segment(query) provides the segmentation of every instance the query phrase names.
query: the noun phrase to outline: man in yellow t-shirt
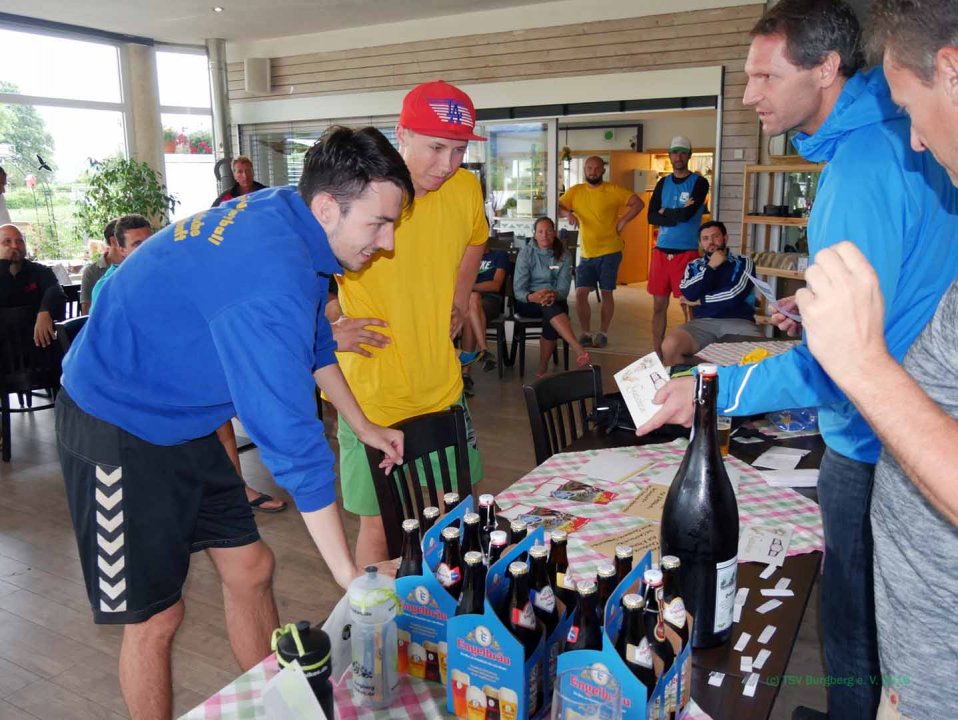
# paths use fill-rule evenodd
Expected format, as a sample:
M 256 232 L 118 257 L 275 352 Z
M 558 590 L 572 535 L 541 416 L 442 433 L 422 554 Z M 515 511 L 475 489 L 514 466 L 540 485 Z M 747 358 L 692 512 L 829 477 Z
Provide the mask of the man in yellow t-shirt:
M 397 130 L 400 151 L 410 172 L 416 193 L 414 203 L 397 222 L 394 252 L 381 254 L 359 272 L 347 272 L 340 280 L 339 299 L 343 314 L 334 325 L 340 366 L 358 402 L 371 421 L 387 426 L 412 417 L 461 404 L 465 410 L 460 362 L 452 341 L 459 333 L 467 313 L 469 297 L 485 247 L 488 231 L 481 189 L 476 176 L 460 167 L 469 140 L 486 140 L 474 134 L 475 112 L 469 96 L 448 83 L 437 81 L 419 85 L 405 96 Z M 364 447 L 341 417 L 339 422 L 340 472 L 345 510 L 360 515 L 360 529 L 356 550 L 359 565 L 387 559 L 385 535 Z M 481 480 L 482 468 L 467 408 L 471 481 Z M 361 331 L 378 334 L 376 340 L 363 342 Z
M 576 309 L 581 331 L 580 342 L 583 346 L 606 347 L 608 340 L 607 335 L 614 312 L 613 294 L 624 245 L 620 235 L 625 225 L 640 213 L 645 204 L 635 193 L 621 186 L 604 182 L 605 163 L 599 156 L 591 156 L 586 161 L 584 168 L 586 182 L 575 185 L 561 196 L 559 202 L 559 214 L 575 227 L 580 227 L 580 261 L 576 269 Z M 597 286 L 601 294 L 600 329 L 593 339 L 591 332 L 591 309 L 589 303 L 589 293 Z

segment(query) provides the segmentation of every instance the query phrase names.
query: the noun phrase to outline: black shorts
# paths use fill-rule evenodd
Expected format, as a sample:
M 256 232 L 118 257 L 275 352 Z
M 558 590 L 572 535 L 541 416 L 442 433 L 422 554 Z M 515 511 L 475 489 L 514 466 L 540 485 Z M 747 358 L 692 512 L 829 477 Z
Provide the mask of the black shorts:
M 243 483 L 215 434 L 175 446 L 159 446 L 145 441 L 81 410 L 62 389 L 56 400 L 56 425 L 59 455 L 89 599 L 96 623 L 123 624 L 142 622 L 178 602 L 187 575 L 191 553 L 211 547 L 240 547 L 260 539 Z
M 488 321 L 494 320 L 501 315 L 503 308 L 503 298 L 501 294 L 497 292 L 482 292 L 481 299 L 484 313 Z

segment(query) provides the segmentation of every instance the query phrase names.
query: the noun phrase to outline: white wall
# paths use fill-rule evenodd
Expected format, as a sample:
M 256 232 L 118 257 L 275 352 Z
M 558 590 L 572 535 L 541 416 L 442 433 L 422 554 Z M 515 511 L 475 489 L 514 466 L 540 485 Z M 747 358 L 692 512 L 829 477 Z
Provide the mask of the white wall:
M 716 118 L 714 112 L 711 117 L 684 117 L 671 115 L 658 119 L 637 121 L 643 125 L 643 150 L 666 150 L 671 137 L 678 134 L 686 135 L 696 148 L 713 148 L 715 144 L 716 130 Z M 607 129 L 559 129 L 559 146 L 568 146 L 574 151 L 593 150 L 597 151 L 630 150 L 629 141 L 635 134 L 635 129 L 628 127 L 607 128 L 613 131 L 614 137 L 610 140 L 605 139 L 604 135 Z

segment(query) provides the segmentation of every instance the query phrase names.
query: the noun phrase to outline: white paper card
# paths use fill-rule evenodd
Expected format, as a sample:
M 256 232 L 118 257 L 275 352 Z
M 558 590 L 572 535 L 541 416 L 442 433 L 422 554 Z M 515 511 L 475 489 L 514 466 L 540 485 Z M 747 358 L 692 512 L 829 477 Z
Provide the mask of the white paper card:
M 620 452 L 601 452 L 579 468 L 576 472 L 585 474 L 588 478 L 603 481 L 615 483 L 620 482 L 650 467 L 648 460 L 641 460 Z
M 740 636 L 733 649 L 738 652 L 742 652 L 746 646 L 751 637 L 750 633 L 743 632 Z
M 762 669 L 765 663 L 772 653 L 766 649 L 762 649 L 758 654 L 752 663 L 752 669 L 757 670 Z
M 755 287 L 770 305 L 774 305 L 776 311 L 782 314 L 795 322 L 801 323 L 801 316 L 797 314 L 785 311 L 778 307 L 777 300 L 771 287 L 768 282 L 759 278 L 754 275 L 748 275 Z M 773 309 L 769 308 L 770 312 Z
M 776 599 L 772 599 L 760 606 L 756 609 L 759 614 L 765 614 L 781 606 L 782 602 Z
M 761 592 L 762 596 L 767 597 L 794 597 L 794 592 L 789 589 L 783 589 L 773 588 L 771 589 L 762 589 Z
M 750 589 L 746 587 L 742 587 L 737 590 L 734 601 L 734 605 L 739 606 L 744 606 Z
M 759 675 L 756 673 L 752 673 L 748 677 L 743 690 L 743 695 L 747 697 L 753 697 L 755 693 L 759 679 Z
M 723 673 L 716 671 L 711 671 L 709 674 L 708 684 L 715 687 L 719 687 L 722 685 L 725 675 Z
M 776 630 L 776 626 L 771 625 L 767 625 L 762 632 L 758 638 L 758 642 L 762 644 L 767 644 L 774 634 Z
M 777 589 L 788 589 L 790 584 L 790 578 L 782 578 L 777 581 L 775 588 Z
M 817 487 L 819 473 L 819 469 L 794 469 L 792 470 L 768 470 L 760 472 L 763 478 L 771 487 L 789 487 L 793 488 L 800 487 Z
M 806 452 L 800 454 L 781 452 L 785 450 L 792 450 L 789 448 L 773 448 L 766 451 L 761 455 L 752 463 L 754 467 L 768 468 L 774 470 L 794 470 Z
M 643 477 L 651 484 L 670 486 L 677 473 L 680 463 L 664 463 L 655 465 L 643 474 Z
M 792 532 L 791 526 L 785 525 L 768 526 L 751 524 L 746 526 L 740 536 L 738 556 L 740 562 L 756 562 L 781 566 L 787 554 Z
M 653 403 L 653 399 L 659 389 L 668 382 L 669 376 L 657 355 L 653 352 L 637 360 L 613 376 L 629 410 L 636 427 L 643 425 L 662 407 Z
M 751 444 L 760 443 L 764 441 L 762 438 L 754 437 L 736 437 L 732 437 L 733 441 L 743 444 Z
M 741 621 L 742 608 L 743 606 L 737 604 L 733 606 L 733 622 L 737 623 Z
M 753 666 L 753 661 L 752 657 L 748 656 L 741 656 L 740 661 L 740 671 L 744 673 L 751 673 Z
M 769 579 L 774 573 L 777 569 L 777 566 L 773 564 L 769 564 L 760 574 L 759 577 L 763 579 Z
M 283 669 L 265 685 L 261 697 L 266 720 L 287 720 L 292 717 L 301 720 L 332 720 L 327 718 L 311 688 L 298 662 L 294 661 Z

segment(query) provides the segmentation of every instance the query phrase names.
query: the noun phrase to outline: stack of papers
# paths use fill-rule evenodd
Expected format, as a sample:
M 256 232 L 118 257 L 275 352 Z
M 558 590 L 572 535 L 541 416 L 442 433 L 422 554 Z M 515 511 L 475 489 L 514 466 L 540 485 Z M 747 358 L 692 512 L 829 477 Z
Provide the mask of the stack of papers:
M 657 413 L 661 406 L 654 404 L 653 399 L 660 388 L 668 382 L 669 376 L 657 355 L 653 352 L 637 360 L 613 376 L 625 401 L 636 427 L 641 427 Z
M 762 476 L 769 485 L 775 487 L 800 487 L 804 488 L 817 487 L 819 469 L 795 469 L 793 470 L 771 471 L 762 471 Z
M 762 454 L 753 462 L 753 466 L 775 470 L 794 470 L 797 466 L 802 458 L 810 452 L 809 450 L 779 446 L 774 446 Z

